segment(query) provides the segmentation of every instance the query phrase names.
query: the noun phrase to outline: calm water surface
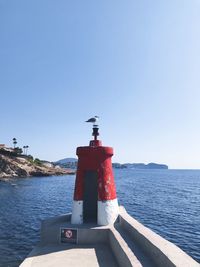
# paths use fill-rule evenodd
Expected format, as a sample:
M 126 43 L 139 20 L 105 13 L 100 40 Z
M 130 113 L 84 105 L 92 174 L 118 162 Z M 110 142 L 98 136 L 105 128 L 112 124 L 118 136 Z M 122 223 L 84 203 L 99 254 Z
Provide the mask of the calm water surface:
M 192 170 L 136 170 L 124 169 L 122 170 L 115 170 L 115 177 L 119 202 L 124 205 L 129 213 L 145 225 L 149 227 L 170 241 L 176 244 L 200 263 L 200 171 Z M 19 179 L 8 182 L 0 182 L 0 267 L 14 267 L 19 265 L 39 240 L 39 232 L 41 220 L 45 218 L 71 212 L 72 201 L 75 176 L 59 176 L 57 177 L 33 178 Z

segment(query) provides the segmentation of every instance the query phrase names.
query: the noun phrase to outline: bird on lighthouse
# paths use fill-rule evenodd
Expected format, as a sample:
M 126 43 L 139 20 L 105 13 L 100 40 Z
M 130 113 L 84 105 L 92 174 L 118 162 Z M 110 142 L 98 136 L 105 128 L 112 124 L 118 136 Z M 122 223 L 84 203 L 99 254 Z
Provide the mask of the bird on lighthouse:
M 98 126 L 97 122 L 99 118 L 99 116 L 95 116 L 91 118 L 86 121 L 87 122 L 94 124 L 93 125 L 93 134 L 92 135 L 94 136 L 94 140 L 97 140 L 97 136 L 99 135 L 98 130 L 99 130 L 99 126 Z
M 99 116 L 95 116 L 91 118 L 86 121 L 86 122 L 93 123 L 94 128 L 96 126 L 97 128 L 98 124 L 97 126 L 97 121 L 99 120 Z

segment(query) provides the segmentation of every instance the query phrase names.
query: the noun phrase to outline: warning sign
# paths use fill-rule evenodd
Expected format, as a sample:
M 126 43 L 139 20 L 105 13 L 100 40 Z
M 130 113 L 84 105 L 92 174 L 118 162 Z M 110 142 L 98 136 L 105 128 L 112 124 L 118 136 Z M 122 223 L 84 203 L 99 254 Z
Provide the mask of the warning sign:
M 77 243 L 77 229 L 67 228 L 61 228 L 61 234 L 60 232 L 61 238 L 61 243 Z

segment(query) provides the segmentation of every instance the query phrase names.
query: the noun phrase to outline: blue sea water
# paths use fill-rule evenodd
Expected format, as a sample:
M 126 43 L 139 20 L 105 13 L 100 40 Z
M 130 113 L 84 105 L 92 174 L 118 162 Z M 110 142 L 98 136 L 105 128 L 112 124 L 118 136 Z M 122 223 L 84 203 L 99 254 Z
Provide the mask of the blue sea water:
M 177 245 L 199 262 L 200 262 L 200 170 L 142 170 L 120 169 L 115 171 L 115 177 L 117 189 L 118 199 L 121 205 L 124 205 L 128 212 L 138 220 L 165 238 Z M 19 265 L 39 240 L 39 232 L 41 220 L 46 218 L 71 212 L 75 176 L 53 176 L 55 177 L 33 178 L 26 178 L 14 179 L 8 182 L 0 182 L 0 267 L 14 267 Z

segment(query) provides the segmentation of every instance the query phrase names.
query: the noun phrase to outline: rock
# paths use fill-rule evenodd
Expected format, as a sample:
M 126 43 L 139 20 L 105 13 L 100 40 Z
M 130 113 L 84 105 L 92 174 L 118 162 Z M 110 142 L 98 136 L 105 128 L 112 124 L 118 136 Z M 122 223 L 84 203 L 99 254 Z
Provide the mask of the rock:
M 45 164 L 37 164 L 32 160 L 28 158 L 23 158 L 6 155 L 1 155 L 0 153 L 0 179 L 3 178 L 20 177 L 39 176 L 37 177 L 45 176 L 60 175 L 69 174 L 73 174 L 76 172 L 61 168 L 56 168 L 52 165 L 53 166 L 48 166 Z

